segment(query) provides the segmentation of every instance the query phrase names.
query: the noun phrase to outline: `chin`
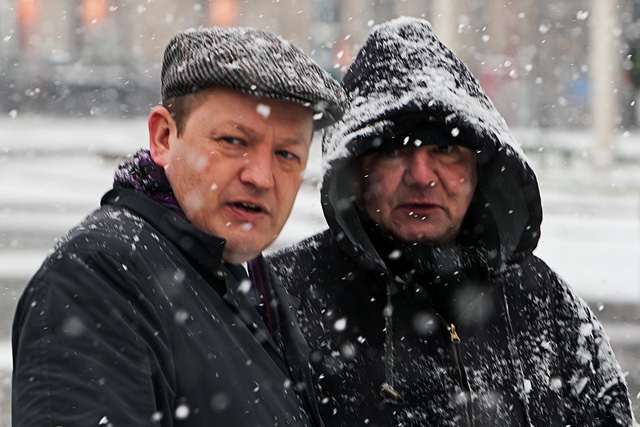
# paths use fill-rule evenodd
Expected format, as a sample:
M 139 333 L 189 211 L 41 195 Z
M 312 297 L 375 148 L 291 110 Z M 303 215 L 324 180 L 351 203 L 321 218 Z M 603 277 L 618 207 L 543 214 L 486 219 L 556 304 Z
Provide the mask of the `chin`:
M 241 241 L 230 238 L 225 245 L 225 248 L 231 251 L 236 254 L 242 254 L 242 256 L 247 258 L 247 260 L 252 259 L 259 255 L 265 248 L 267 248 L 270 242 L 265 242 L 250 240 L 252 241 L 243 240 Z
M 224 260 L 229 262 L 238 264 L 249 261 L 257 257 L 262 251 L 255 251 L 237 250 L 233 248 L 226 248 L 223 255 Z

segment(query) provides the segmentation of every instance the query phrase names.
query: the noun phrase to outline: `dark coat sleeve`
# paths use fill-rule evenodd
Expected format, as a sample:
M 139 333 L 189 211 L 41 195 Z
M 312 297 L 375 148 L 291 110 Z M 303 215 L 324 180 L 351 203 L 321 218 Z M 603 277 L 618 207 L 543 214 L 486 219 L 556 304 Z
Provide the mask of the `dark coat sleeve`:
M 571 420 L 572 425 L 611 426 L 633 426 L 631 407 L 627 385 L 608 338 L 602 325 L 585 302 L 579 297 L 564 283 L 559 278 L 555 290 L 558 303 L 556 308 L 558 341 L 560 345 L 565 374 L 565 391 L 569 396 L 565 401 L 566 420 Z
M 588 306 L 548 265 L 532 255 L 523 263 L 519 279 L 511 281 L 512 290 L 509 294 L 512 306 L 524 307 L 512 314 L 515 324 L 521 331 L 517 341 L 522 355 L 529 355 L 525 360 L 529 376 L 534 377 L 545 372 L 552 377 L 548 381 L 551 394 L 560 392 L 561 399 L 559 407 L 532 407 L 537 414 L 533 419 L 544 419 L 547 413 L 557 412 L 562 414 L 563 424 L 596 427 L 603 426 L 633 426 L 631 405 L 625 380 L 602 325 Z M 545 401 L 538 396 L 535 402 Z M 531 362 L 535 357 L 539 357 L 538 362 Z M 535 332 L 527 336 L 526 330 Z M 548 372 L 542 367 L 551 367 Z M 551 364 L 552 359 L 558 360 Z
M 159 425 L 153 420 L 158 401 L 167 397 L 154 395 L 154 369 L 158 362 L 150 356 L 157 353 L 150 347 L 160 345 L 161 337 L 154 337 L 152 322 L 140 295 L 135 295 L 132 275 L 127 273 L 128 266 L 102 253 L 87 254 L 79 250 L 73 253 L 55 254 L 32 280 L 19 304 L 14 325 L 14 363 L 12 415 L 14 427 L 25 426 L 85 426 L 112 423 L 116 425 Z

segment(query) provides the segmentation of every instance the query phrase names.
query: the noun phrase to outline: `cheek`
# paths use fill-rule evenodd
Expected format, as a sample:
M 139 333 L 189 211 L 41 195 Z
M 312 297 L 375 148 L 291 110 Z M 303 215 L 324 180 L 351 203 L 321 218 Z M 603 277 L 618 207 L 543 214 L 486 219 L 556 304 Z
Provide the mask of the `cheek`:
M 444 177 L 443 182 L 449 189 L 451 195 L 456 194 L 462 196 L 471 196 L 475 191 L 477 183 L 477 174 L 474 165 L 465 163 L 466 164 L 460 164 L 448 169 L 444 169 L 444 173 L 440 176 Z
M 477 168 L 474 160 L 467 172 L 467 176 L 464 177 L 464 186 L 466 191 L 472 196 L 475 192 L 477 185 L 478 178 L 477 173 Z
M 363 196 L 363 201 L 371 203 L 376 203 L 382 194 L 382 188 L 378 182 L 369 181 L 364 187 Z
M 375 220 L 384 208 L 384 203 L 389 201 L 389 197 L 385 197 L 383 189 L 380 182 L 372 179 L 369 179 L 364 182 L 362 197 L 362 202 L 364 209 L 371 218 Z
M 183 210 L 191 214 L 195 214 L 200 211 L 203 207 L 204 203 L 204 199 L 201 193 L 197 191 L 188 191 L 183 198 Z
M 184 159 L 182 159 L 185 163 L 185 167 L 191 168 L 194 174 L 203 172 L 207 168 L 209 164 L 209 155 L 197 152 L 198 151 L 187 151 L 185 154 Z
M 458 193 L 464 196 L 471 197 L 475 191 L 476 183 L 472 177 L 468 176 L 469 177 L 464 177 L 459 179 L 456 184 L 458 188 Z
M 385 200 L 391 198 L 397 191 L 401 182 L 402 175 L 399 173 L 391 173 L 393 172 L 388 170 L 381 173 L 372 173 L 366 178 L 363 181 L 365 199 L 378 199 Z
M 272 173 L 276 182 L 280 183 L 280 186 L 289 186 L 289 188 L 298 188 L 301 184 L 304 178 L 305 169 L 298 166 L 295 168 L 272 167 L 271 172 Z
M 278 198 L 281 203 L 285 203 L 285 206 L 282 206 L 283 208 L 288 207 L 290 208 L 293 204 L 303 181 L 303 173 L 283 174 L 277 178 L 278 186 Z

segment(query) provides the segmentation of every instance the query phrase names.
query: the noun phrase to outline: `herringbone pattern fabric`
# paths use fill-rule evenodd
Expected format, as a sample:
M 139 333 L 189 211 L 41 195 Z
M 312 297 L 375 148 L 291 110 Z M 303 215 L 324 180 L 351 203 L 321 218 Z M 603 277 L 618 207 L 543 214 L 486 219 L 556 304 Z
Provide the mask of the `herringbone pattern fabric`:
M 248 27 L 223 28 L 213 27 L 188 30 L 178 34 L 169 42 L 165 51 L 162 72 L 162 100 L 195 92 L 211 86 L 221 85 L 255 96 L 287 100 L 307 106 L 316 112 L 316 128 L 322 128 L 336 121 L 341 117 L 346 106 L 346 96 L 338 82 L 293 44 L 272 33 Z

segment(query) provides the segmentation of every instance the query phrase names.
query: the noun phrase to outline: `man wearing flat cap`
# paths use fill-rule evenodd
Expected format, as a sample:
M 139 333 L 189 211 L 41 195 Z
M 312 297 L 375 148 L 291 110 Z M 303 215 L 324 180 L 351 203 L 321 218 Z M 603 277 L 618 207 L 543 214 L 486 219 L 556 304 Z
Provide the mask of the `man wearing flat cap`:
M 175 36 L 166 47 L 162 71 L 162 104 L 154 108 L 148 120 L 150 150 L 140 150 L 116 170 L 113 188 L 103 196 L 100 207 L 62 238 L 27 286 L 18 304 L 13 330 L 12 426 L 321 426 L 312 390 L 305 342 L 290 310 L 290 301 L 260 253 L 278 236 L 291 210 L 306 164 L 313 132 L 338 120 L 347 100 L 338 83 L 297 48 L 274 34 L 250 28 L 211 28 L 186 31 Z

